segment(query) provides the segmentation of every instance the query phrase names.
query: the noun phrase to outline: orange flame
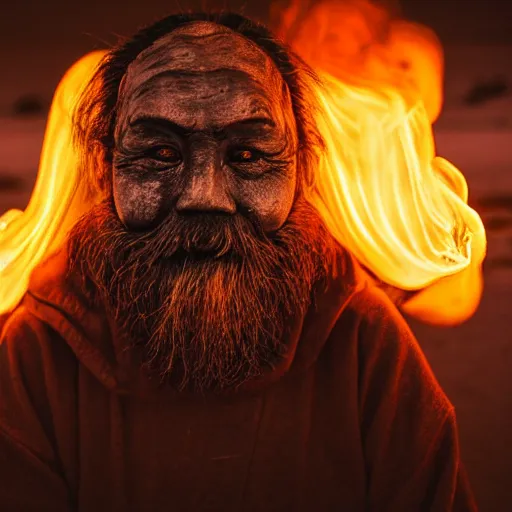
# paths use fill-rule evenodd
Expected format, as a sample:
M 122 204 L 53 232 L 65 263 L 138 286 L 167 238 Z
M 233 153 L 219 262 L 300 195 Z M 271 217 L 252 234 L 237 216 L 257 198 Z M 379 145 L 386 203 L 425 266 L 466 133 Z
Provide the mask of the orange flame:
M 358 260 L 374 272 L 383 281 L 404 290 L 415 290 L 426 287 L 441 277 L 459 272 L 468 266 L 471 258 L 471 243 L 475 235 L 483 235 L 483 229 L 479 216 L 466 205 L 467 193 L 466 183 L 458 170 L 444 159 L 435 158 L 433 140 L 427 115 L 421 103 L 408 108 L 401 95 L 392 89 L 369 89 L 346 85 L 325 74 L 323 80 L 326 89 L 319 91 L 323 109 L 317 120 L 327 145 L 317 177 L 317 191 L 312 201 L 322 214 L 334 236 L 354 253 Z
M 452 324 L 468 318 L 478 305 L 482 288 L 480 267 L 485 254 L 485 232 L 480 218 L 467 204 L 467 184 L 461 172 L 444 159 L 435 156 L 431 125 L 441 110 L 443 58 L 441 47 L 432 32 L 421 26 L 391 19 L 385 10 L 365 0 L 329 0 L 313 4 L 293 0 L 285 7 L 280 6 L 272 13 L 278 18 L 279 32 L 323 79 L 315 91 L 320 105 L 316 120 L 328 147 L 318 169 L 316 186 L 308 198 L 321 214 L 333 235 L 382 281 L 403 290 L 424 290 L 403 306 L 404 310 L 425 321 L 442 324 Z M 80 193 L 75 154 L 71 142 L 70 114 L 78 94 L 105 52 L 95 52 L 82 59 L 69 70 L 58 87 L 49 117 L 38 178 L 30 204 L 25 212 L 10 211 L 0 218 L 0 285 L 0 312 L 13 308 L 25 291 L 30 273 L 43 256 L 59 244 L 78 215 L 88 207 Z
M 58 86 L 53 99 L 45 133 L 37 180 L 29 203 L 25 211 L 11 210 L 0 217 L 0 313 L 11 310 L 19 301 L 25 292 L 31 272 L 44 256 L 59 246 L 72 224 L 88 206 L 80 192 L 77 169 L 77 157 L 72 144 L 72 127 L 71 116 L 76 101 L 104 52 L 93 52 L 82 58 L 69 69 Z
M 436 120 L 441 110 L 444 60 L 442 47 L 435 33 L 429 28 L 419 24 L 392 18 L 389 11 L 380 4 L 364 0 L 282 0 L 273 5 L 271 15 L 280 37 L 288 42 L 302 58 L 317 70 L 321 70 L 344 82 L 361 84 L 365 83 L 371 89 L 384 84 L 399 90 L 404 97 L 413 100 L 421 97 L 431 123 Z
M 334 236 L 383 282 L 403 290 L 423 290 L 401 308 L 424 321 L 440 324 L 454 324 L 469 318 L 478 306 L 482 291 L 481 264 L 486 252 L 486 234 L 479 215 L 467 205 L 468 193 L 465 178 L 458 169 L 446 160 L 436 156 L 431 124 L 436 120 L 442 107 L 443 59 L 442 48 L 433 31 L 420 25 L 393 18 L 382 5 L 364 0 L 323 0 L 314 3 L 302 0 L 292 1 L 274 10 L 274 23 L 279 26 L 279 33 L 321 76 L 323 84 L 317 91 L 322 108 L 316 119 L 328 147 L 318 173 L 317 186 L 309 199 L 321 213 Z

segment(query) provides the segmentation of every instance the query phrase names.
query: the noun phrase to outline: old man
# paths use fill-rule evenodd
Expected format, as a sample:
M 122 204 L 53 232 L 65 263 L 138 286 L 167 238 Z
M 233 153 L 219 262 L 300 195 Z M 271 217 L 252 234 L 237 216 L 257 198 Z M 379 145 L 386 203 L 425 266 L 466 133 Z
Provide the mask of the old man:
M 88 88 L 77 111 L 77 139 L 83 155 L 82 181 L 102 199 L 73 227 L 66 245 L 35 270 L 27 294 L 5 324 L 0 347 L 0 507 L 6 511 L 241 511 L 475 511 L 459 456 L 454 409 L 438 385 L 408 327 L 388 298 L 366 279 L 351 256 L 337 244 L 303 194 L 315 181 L 315 164 L 323 144 L 313 121 L 310 87 L 315 75 L 263 27 L 235 14 L 170 15 L 108 53 Z

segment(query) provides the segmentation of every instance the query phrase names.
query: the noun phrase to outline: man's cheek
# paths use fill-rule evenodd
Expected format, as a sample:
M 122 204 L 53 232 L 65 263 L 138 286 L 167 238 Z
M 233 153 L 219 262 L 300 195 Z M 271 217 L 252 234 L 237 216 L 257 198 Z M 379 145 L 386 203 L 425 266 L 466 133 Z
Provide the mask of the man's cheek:
M 278 180 L 265 180 L 252 182 L 248 182 L 246 186 L 241 187 L 241 203 L 253 213 L 258 219 L 264 231 L 268 233 L 278 230 L 286 221 L 289 215 L 294 202 L 295 184 L 295 180 L 291 179 L 282 179 Z
M 165 210 L 165 199 L 164 188 L 161 182 L 157 180 L 146 180 L 142 181 L 127 177 L 117 176 L 114 178 L 113 189 L 115 206 L 120 219 L 129 230 L 144 230 L 152 228 L 157 224 Z

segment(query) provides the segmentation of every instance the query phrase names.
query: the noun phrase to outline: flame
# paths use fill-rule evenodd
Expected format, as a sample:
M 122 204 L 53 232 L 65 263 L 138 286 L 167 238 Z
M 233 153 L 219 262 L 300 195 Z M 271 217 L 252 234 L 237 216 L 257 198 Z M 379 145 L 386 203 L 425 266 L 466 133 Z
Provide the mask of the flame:
M 444 59 L 442 47 L 435 33 L 426 26 L 391 17 L 389 9 L 385 9 L 383 5 L 364 0 L 321 0 L 317 1 L 299 0 L 282 0 L 272 6 L 271 15 L 279 36 L 290 44 L 299 55 L 315 69 L 329 74 L 343 82 L 360 84 L 365 83 L 370 88 L 379 88 L 383 84 L 398 89 L 403 96 L 412 100 L 421 98 L 431 123 L 437 119 L 442 107 L 442 91 L 444 72 Z
M 467 206 L 468 192 L 465 178 L 456 167 L 436 155 L 431 125 L 441 111 L 443 63 L 442 49 L 434 34 L 427 28 L 391 18 L 387 10 L 365 0 L 325 0 L 315 4 L 293 0 L 285 6 L 275 3 L 272 13 L 280 35 L 316 70 L 322 79 L 315 91 L 320 108 L 316 119 L 327 149 L 321 158 L 315 186 L 308 198 L 321 214 L 333 235 L 356 256 L 360 262 L 382 281 L 402 290 L 423 290 L 402 308 L 422 320 L 442 324 L 453 324 L 469 317 L 478 305 L 482 288 L 481 265 L 486 249 L 485 232 L 479 215 Z M 71 141 L 71 114 L 76 98 L 105 52 L 93 52 L 77 62 L 64 77 L 55 94 L 46 131 L 38 177 L 30 203 L 25 212 L 9 211 L 0 220 L 0 312 L 12 309 L 26 290 L 30 273 L 43 256 L 59 245 L 72 223 L 89 206 L 80 191 L 76 158 Z
M 86 210 L 88 205 L 79 187 L 77 157 L 72 144 L 72 127 L 71 116 L 76 101 L 99 61 L 105 52 L 93 52 L 82 58 L 69 69 L 58 86 L 53 99 L 46 128 L 36 184 L 26 211 L 10 210 L 0 217 L 0 313 L 8 311 L 16 305 L 26 291 L 31 272 L 44 256 L 59 246 L 74 221 Z
M 384 5 L 362 0 L 321 0 L 315 3 L 301 0 L 292 0 L 286 6 L 280 5 L 272 12 L 280 34 L 321 76 L 323 84 L 316 89 L 321 108 L 316 118 L 327 147 L 318 171 L 316 187 L 308 197 L 320 212 L 333 235 L 346 247 L 380 280 L 401 290 L 422 290 L 401 308 L 424 321 L 444 325 L 459 323 L 472 315 L 479 303 L 482 291 L 481 265 L 486 251 L 486 235 L 480 216 L 468 206 L 468 188 L 463 174 L 448 161 L 436 155 L 432 127 L 441 110 L 444 59 L 441 45 L 433 32 L 425 26 L 393 18 Z
M 433 139 L 426 111 L 420 102 L 409 108 L 400 94 L 392 89 L 368 89 L 349 86 L 325 74 L 323 81 L 325 88 L 319 91 L 322 109 L 317 121 L 327 146 L 317 177 L 316 189 L 311 200 L 323 216 L 331 232 L 344 245 L 349 248 L 360 262 L 374 272 L 383 281 L 403 290 L 417 290 L 425 287 L 442 277 L 460 272 L 470 264 L 472 238 L 484 233 L 480 218 L 467 204 L 467 186 L 460 172 L 446 160 L 435 156 Z

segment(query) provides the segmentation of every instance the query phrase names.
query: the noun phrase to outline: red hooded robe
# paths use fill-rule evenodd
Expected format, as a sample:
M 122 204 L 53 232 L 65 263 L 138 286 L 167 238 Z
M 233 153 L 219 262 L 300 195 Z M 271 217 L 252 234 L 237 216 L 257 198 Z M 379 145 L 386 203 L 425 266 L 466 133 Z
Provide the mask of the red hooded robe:
M 459 458 L 457 430 L 453 407 L 437 383 L 408 326 L 384 293 L 364 279 L 352 263 L 342 279 L 330 279 L 327 288 L 318 286 L 306 316 L 290 323 L 288 335 L 289 353 L 280 366 L 236 392 L 200 396 L 159 385 L 147 376 L 105 313 L 88 304 L 75 279 L 66 276 L 66 254 L 61 252 L 36 269 L 26 296 L 4 325 L 0 348 L 0 508 L 2 512 L 200 511 L 289 512 L 376 511 L 380 512 L 451 511 L 476 511 Z

